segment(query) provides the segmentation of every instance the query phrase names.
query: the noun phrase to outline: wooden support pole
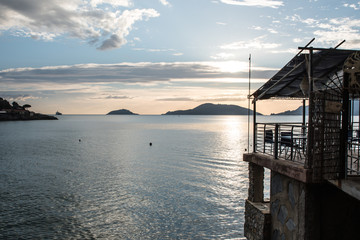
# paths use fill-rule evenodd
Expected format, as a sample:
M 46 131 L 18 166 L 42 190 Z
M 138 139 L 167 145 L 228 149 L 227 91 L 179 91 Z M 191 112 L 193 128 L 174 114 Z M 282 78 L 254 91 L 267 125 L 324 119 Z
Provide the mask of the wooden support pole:
M 349 74 L 345 72 L 344 71 L 343 80 L 343 94 L 342 121 L 341 139 L 340 146 L 340 155 L 339 161 L 340 159 L 339 178 L 343 180 L 346 176 L 347 166 L 347 144 L 348 140 L 349 122 Z
M 309 56 L 308 69 L 309 89 L 309 109 L 308 122 L 307 151 L 307 156 L 304 167 L 308 169 L 312 168 L 313 155 L 314 139 L 314 135 L 313 116 L 314 106 L 313 85 L 313 49 L 309 47 Z

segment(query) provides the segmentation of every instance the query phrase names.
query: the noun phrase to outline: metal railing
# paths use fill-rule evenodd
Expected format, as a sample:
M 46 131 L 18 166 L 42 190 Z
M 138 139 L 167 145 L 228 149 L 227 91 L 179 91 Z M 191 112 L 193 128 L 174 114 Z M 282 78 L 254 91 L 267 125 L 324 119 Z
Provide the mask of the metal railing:
M 308 126 L 301 123 L 256 123 L 255 128 L 255 150 L 256 152 L 272 156 L 276 159 L 282 159 L 298 163 L 305 165 L 307 158 L 307 134 Z M 353 123 L 351 129 L 348 134 L 346 172 L 347 176 L 360 176 L 360 129 L 358 121 L 357 123 Z M 322 161 L 327 161 L 323 159 Z
M 360 135 L 359 122 L 354 122 L 351 127 L 351 130 L 349 130 L 348 135 L 348 141 L 347 146 L 348 144 L 347 159 L 347 176 L 359 176 L 360 174 L 360 160 L 359 162 L 360 154 Z
M 275 159 L 279 159 L 278 158 L 300 163 L 304 164 L 306 159 L 307 133 L 307 126 L 300 123 L 256 123 L 256 148 L 255 146 L 256 151 L 265 154 L 272 155 Z

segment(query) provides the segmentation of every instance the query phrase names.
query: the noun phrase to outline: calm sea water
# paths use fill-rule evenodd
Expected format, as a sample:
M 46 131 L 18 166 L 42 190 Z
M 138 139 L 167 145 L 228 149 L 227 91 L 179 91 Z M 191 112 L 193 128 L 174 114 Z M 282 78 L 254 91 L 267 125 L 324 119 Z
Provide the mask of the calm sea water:
M 59 121 L 0 122 L 0 239 L 96 239 L 100 238 L 113 239 L 243 239 L 244 211 L 244 202 L 247 197 L 248 179 L 248 164 L 242 161 L 242 155 L 247 147 L 247 116 L 59 116 Z

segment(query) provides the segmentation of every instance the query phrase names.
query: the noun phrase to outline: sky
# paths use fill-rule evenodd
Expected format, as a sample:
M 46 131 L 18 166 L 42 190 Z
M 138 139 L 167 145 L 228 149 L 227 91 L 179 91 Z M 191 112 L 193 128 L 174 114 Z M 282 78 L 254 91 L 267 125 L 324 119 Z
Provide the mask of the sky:
M 53 114 L 57 111 L 67 114 L 105 114 L 113 110 L 126 109 L 139 114 L 162 114 L 168 111 L 193 108 L 203 103 L 232 104 L 247 107 L 249 68 L 249 57 L 251 53 L 251 93 L 258 88 L 270 78 L 296 54 L 299 46 L 304 46 L 314 37 L 313 47 L 333 47 L 345 39 L 342 49 L 360 49 L 360 1 L 322 0 L 300 0 L 296 1 L 266 0 L 48 0 L 0 0 L 0 97 L 23 104 L 31 104 L 31 111 Z M 302 103 L 297 101 L 266 101 L 257 105 L 257 111 L 266 114 L 295 108 Z

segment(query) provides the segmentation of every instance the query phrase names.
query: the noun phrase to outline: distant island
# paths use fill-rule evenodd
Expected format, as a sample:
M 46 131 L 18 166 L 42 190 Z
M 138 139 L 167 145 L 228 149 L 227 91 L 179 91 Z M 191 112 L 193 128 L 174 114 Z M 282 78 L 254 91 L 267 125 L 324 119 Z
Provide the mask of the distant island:
M 28 104 L 21 106 L 16 102 L 13 102 L 12 105 L 6 100 L 0 97 L 0 121 L 8 121 L 29 120 L 57 120 L 57 118 L 56 117 L 38 113 L 36 113 L 28 110 L 26 110 L 32 106 Z
M 132 112 L 126 109 L 121 109 L 119 110 L 115 110 L 108 113 L 106 114 L 109 115 L 139 115 L 137 114 Z
M 193 109 L 185 110 L 170 111 L 162 115 L 247 115 L 248 113 L 248 109 L 236 105 L 214 104 L 209 103 L 205 103 L 194 108 Z M 254 114 L 252 110 L 250 110 L 250 114 Z M 257 113 L 257 115 L 261 115 L 263 114 Z
M 276 113 L 271 113 L 271 115 L 302 115 L 303 113 L 303 107 L 301 106 L 296 109 L 291 111 L 292 110 L 288 110 L 283 112 L 278 113 L 274 114 Z M 308 106 L 305 107 L 306 115 L 308 114 Z

